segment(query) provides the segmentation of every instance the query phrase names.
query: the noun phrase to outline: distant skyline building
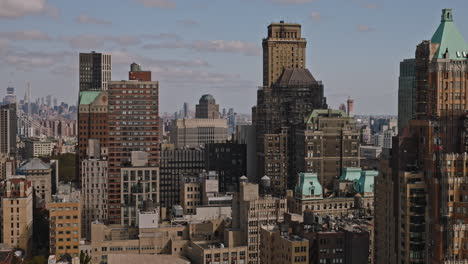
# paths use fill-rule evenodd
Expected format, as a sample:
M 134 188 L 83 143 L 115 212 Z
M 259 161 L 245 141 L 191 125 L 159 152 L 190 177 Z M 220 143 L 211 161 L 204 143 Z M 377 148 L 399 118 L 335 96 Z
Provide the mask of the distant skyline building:
M 189 104 L 186 102 L 184 102 L 183 107 L 183 118 L 185 118 L 185 119 L 189 118 Z
M 219 143 L 224 142 L 228 139 L 227 128 L 227 119 L 216 119 L 198 118 L 196 119 L 177 119 L 172 121 L 171 128 L 170 142 L 175 145 L 176 148 L 185 147 L 190 147 L 192 148 L 201 147 L 209 143 Z
M 220 118 L 219 108 L 219 104 L 216 104 L 216 102 L 213 96 L 209 94 L 205 94 L 200 98 L 199 102 L 200 103 L 196 105 L 196 109 L 195 118 L 206 119 L 216 119 Z
M 94 50 L 90 53 L 79 53 L 79 91 L 106 91 L 108 88 L 108 83 L 111 79 L 112 65 L 111 58 L 111 54 L 96 53 Z
M 7 87 L 6 91 L 6 95 L 3 100 L 3 104 L 11 104 L 16 103 L 17 99 L 16 100 L 15 89 L 14 87 Z
M 9 155 L 16 155 L 16 151 L 17 147 L 16 145 L 17 123 L 17 113 L 16 104 L 9 104 L 5 105 L 1 105 L 0 108 L 0 154 Z

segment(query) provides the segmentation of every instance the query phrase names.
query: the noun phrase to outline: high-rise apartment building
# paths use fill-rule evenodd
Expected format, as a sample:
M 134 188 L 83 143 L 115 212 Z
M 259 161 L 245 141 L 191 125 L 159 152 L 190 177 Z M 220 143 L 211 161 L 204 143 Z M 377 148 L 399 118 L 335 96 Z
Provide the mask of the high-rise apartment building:
M 17 121 L 16 104 L 9 104 L 5 105 L 1 105 L 0 108 L 0 153 L 6 155 L 16 155 L 16 141 L 17 125 Z
M 297 133 L 297 168 L 302 172 L 313 172 L 317 173 L 321 184 L 324 188 L 332 189 L 334 180 L 337 179 L 344 167 L 360 167 L 360 154 L 359 150 L 360 142 L 360 132 L 356 127 L 355 120 L 341 110 L 328 110 L 314 110 L 310 115 L 306 123 L 307 127 Z
M 415 59 L 404 59 L 400 64 L 399 89 L 398 87 L 398 128 L 400 132 L 407 126 L 409 121 L 415 117 L 416 103 L 416 89 L 415 77 L 416 79 L 415 70 Z
M 2 242 L 12 248 L 20 248 L 29 253 L 32 248 L 33 220 L 33 188 L 30 182 L 23 177 L 16 177 L 0 182 L 0 189 L 2 213 Z
M 315 79 L 305 67 L 305 53 L 306 41 L 301 35 L 301 26 L 296 24 L 280 23 L 272 23 L 268 28 L 268 37 L 263 40 L 263 86 L 257 92 L 257 106 L 253 108 L 253 122 L 256 126 L 257 140 L 257 175 L 268 175 L 269 168 L 276 166 L 267 160 L 267 148 L 265 134 L 272 138 L 276 134 L 287 137 L 287 145 L 284 150 L 286 154 L 281 161 L 276 161 L 281 164 L 282 172 L 271 176 L 272 180 L 283 183 L 281 189 L 276 188 L 277 192 L 285 193 L 287 187 L 294 186 L 297 170 L 295 161 L 296 131 L 304 126 L 304 119 L 315 109 L 327 108 L 326 100 L 323 94 L 323 84 Z
M 268 87 L 275 83 L 283 72 L 284 69 L 304 69 L 306 66 L 306 47 L 307 41 L 301 36 L 301 25 L 299 24 L 284 23 L 284 21 L 280 21 L 280 23 L 273 23 L 268 26 L 268 34 L 267 38 L 263 39 L 262 45 L 263 49 L 263 86 Z
M 220 117 L 219 106 L 216 102 L 213 96 L 209 94 L 205 94 L 200 98 L 199 102 L 200 103 L 196 105 L 196 109 L 195 118 L 206 119 L 206 118 L 211 119 L 219 119 Z
M 131 151 L 142 151 L 148 153 L 148 166 L 153 167 L 158 167 L 160 150 L 159 141 L 159 83 L 156 81 L 141 81 L 132 80 L 128 81 L 110 81 L 108 91 L 109 95 L 108 146 L 108 177 L 109 181 L 108 188 L 108 201 L 109 223 L 121 223 L 121 187 L 121 168 L 128 166 L 131 162 Z
M 79 91 L 106 91 L 108 88 L 108 83 L 111 79 L 112 66 L 111 61 L 111 55 L 109 54 L 97 53 L 93 51 L 90 53 L 80 53 L 79 58 Z

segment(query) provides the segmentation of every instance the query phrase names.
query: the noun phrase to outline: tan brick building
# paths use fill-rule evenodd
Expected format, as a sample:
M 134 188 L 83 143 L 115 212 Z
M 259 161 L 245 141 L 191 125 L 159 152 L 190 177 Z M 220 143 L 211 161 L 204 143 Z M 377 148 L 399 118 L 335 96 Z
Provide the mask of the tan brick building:
M 50 254 L 56 256 L 57 258 L 67 253 L 74 257 L 79 256 L 79 248 L 81 236 L 81 205 L 79 200 L 57 199 L 47 204 L 47 207 L 49 211 L 50 235 L 49 234 L 50 242 Z
M 33 188 L 31 182 L 26 180 L 24 177 L 17 177 L 1 182 L 0 185 L 0 189 L 2 200 L 2 242 L 10 247 L 14 248 L 18 247 L 25 250 L 28 253 L 31 249 L 31 243 L 33 228 Z
M 304 264 L 309 263 L 309 240 L 303 238 L 295 235 L 290 235 L 286 226 L 286 230 L 280 230 L 283 228 L 276 226 L 272 228 L 263 228 L 261 231 L 260 259 L 262 264 L 287 264 L 302 263 Z

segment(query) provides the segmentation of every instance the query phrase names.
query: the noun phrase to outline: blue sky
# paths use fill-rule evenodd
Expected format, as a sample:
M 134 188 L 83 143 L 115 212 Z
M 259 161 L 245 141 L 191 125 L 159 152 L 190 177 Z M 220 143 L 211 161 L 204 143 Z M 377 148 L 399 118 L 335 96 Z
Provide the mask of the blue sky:
M 111 53 L 113 57 L 113 80 L 127 79 L 128 66 L 134 61 L 153 72 L 153 79 L 160 80 L 160 112 L 173 112 L 182 107 L 183 102 L 188 102 L 192 108 L 202 94 L 212 93 L 222 108 L 234 107 L 237 112 L 248 113 L 256 101 L 256 91 L 262 80 L 261 40 L 265 37 L 268 23 L 282 21 L 302 23 L 303 35 L 308 41 L 307 64 L 315 78 L 324 82 L 329 107 L 336 108 L 350 96 L 355 99 L 355 111 L 360 114 L 397 114 L 398 62 L 414 55 L 416 45 L 423 40 L 431 38 L 439 23 L 442 8 L 453 8 L 455 22 L 462 35 L 468 37 L 467 0 L 99 0 L 0 0 L 0 95 L 4 95 L 7 85 L 17 87 L 17 95 L 23 97 L 26 84 L 30 80 L 34 97 L 51 94 L 68 103 L 76 103 L 78 91 L 78 53 L 92 50 Z

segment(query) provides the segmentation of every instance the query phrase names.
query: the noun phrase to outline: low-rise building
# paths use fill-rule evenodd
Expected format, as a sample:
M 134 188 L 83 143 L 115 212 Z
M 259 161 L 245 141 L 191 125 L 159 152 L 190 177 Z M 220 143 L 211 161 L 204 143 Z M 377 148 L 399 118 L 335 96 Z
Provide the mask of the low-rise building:
M 51 156 L 52 153 L 54 148 L 54 142 L 44 138 L 29 138 L 25 140 L 25 154 L 26 158 L 30 158 L 45 157 Z
M 58 175 L 54 173 L 50 165 L 38 158 L 33 158 L 23 163 L 18 169 L 17 172 L 18 175 L 23 175 L 32 183 L 36 197 L 38 198 L 37 204 L 47 203 L 51 201 L 52 195 L 52 182 L 57 182 L 57 179 L 52 180 L 58 176 Z
M 262 229 L 261 234 L 260 260 L 262 264 L 280 264 L 309 263 L 309 240 L 296 235 L 290 234 L 288 226 L 284 225 L 276 226 Z

